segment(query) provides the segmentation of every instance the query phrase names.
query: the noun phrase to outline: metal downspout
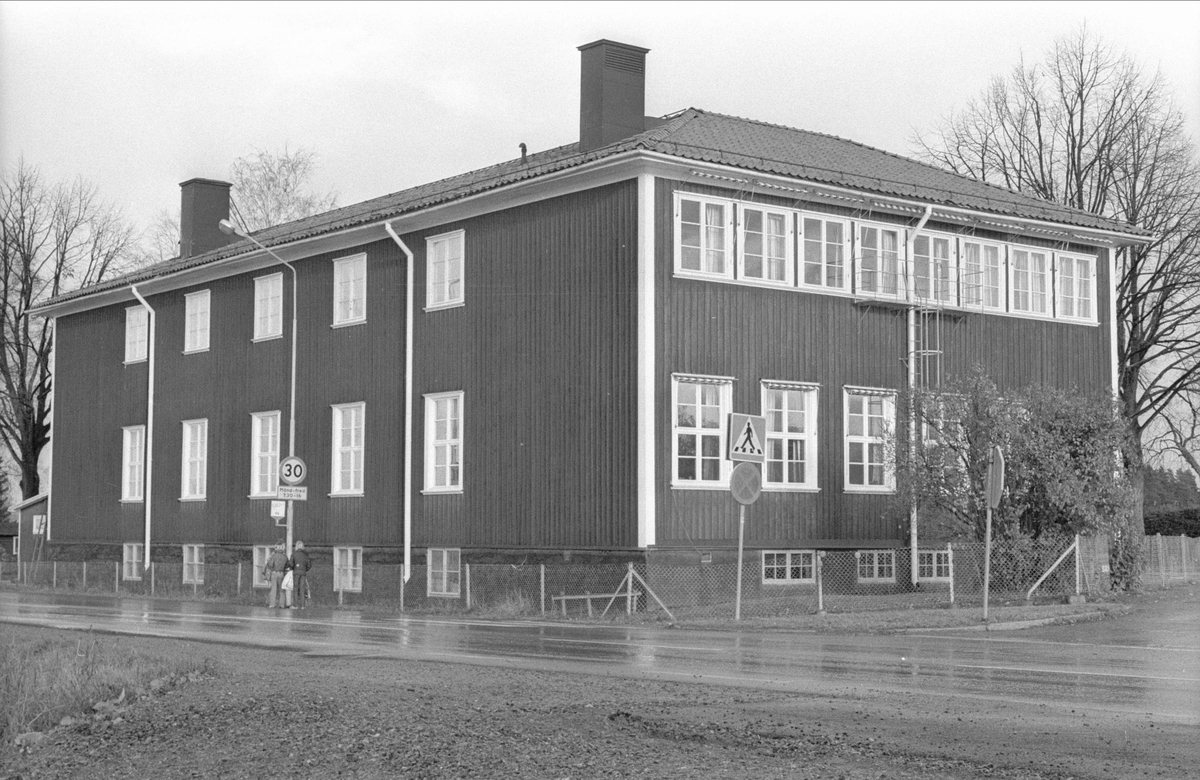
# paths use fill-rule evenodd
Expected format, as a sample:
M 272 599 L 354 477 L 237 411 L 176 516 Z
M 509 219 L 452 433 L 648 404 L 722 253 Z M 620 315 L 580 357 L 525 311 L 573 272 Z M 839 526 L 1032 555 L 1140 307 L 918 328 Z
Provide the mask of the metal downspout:
M 907 348 L 908 356 L 907 367 L 909 396 L 908 401 L 908 443 L 910 468 L 915 456 L 917 441 L 915 410 L 915 396 L 917 376 L 916 347 L 916 311 L 912 299 L 912 289 L 910 285 L 906 291 L 909 305 L 907 311 Z M 910 582 L 915 587 L 918 582 L 919 547 L 916 500 L 914 496 L 910 504 Z M 905 263 L 906 269 L 906 284 L 910 284 L 912 269 L 911 265 L 915 247 L 915 240 L 932 215 L 933 205 L 926 205 L 924 213 L 916 227 L 907 234 Z
M 144 553 L 143 558 L 144 570 L 149 570 L 151 562 L 152 493 L 154 409 L 155 367 L 155 336 L 156 312 L 139 292 L 136 285 L 131 285 L 130 289 L 133 295 L 148 311 L 148 378 L 147 415 L 145 449 L 144 522 Z
M 413 336 L 414 314 L 414 255 L 393 228 L 390 221 L 384 223 L 385 230 L 406 256 L 406 324 L 405 357 L 404 473 L 403 480 L 404 510 L 404 526 L 403 581 L 407 584 L 411 575 L 412 492 L 413 406 Z

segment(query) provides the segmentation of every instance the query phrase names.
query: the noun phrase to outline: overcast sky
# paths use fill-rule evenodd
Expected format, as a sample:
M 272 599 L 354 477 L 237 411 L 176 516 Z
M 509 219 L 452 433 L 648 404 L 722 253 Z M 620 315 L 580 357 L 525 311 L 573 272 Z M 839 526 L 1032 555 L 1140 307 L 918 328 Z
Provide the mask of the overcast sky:
M 827 133 L 911 156 L 910 136 L 980 93 L 992 76 L 1007 73 L 1021 58 L 1040 59 L 1055 38 L 1087 26 L 1155 70 L 1160 67 L 1189 116 L 1192 137 L 1200 142 L 1200 3 L 1142 2 L 630 3 L 103 3 L 0 2 L 0 163 L 9 170 L 21 155 L 52 181 L 84 176 L 140 228 L 179 203 L 178 183 L 192 177 L 227 178 L 231 160 L 255 150 L 306 147 L 319 153 L 318 190 L 336 189 L 342 206 L 518 156 L 521 141 L 534 152 L 575 140 L 578 133 L 579 45 L 605 38 L 647 47 L 647 113 L 659 116 L 688 106 Z

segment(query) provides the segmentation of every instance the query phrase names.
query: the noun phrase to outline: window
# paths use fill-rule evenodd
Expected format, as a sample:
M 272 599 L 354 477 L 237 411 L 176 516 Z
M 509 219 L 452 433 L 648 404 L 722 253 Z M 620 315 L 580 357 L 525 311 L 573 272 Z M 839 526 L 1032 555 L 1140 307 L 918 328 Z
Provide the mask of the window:
M 337 326 L 364 322 L 366 318 L 366 257 L 364 253 L 353 257 L 339 259 L 334 261 L 334 306 L 333 325 Z
M 427 591 L 427 596 L 441 596 L 456 597 L 460 596 L 461 566 L 459 549 L 447 549 L 429 548 L 427 552 L 427 570 L 428 574 Z
M 842 290 L 846 289 L 846 244 L 849 234 L 844 222 L 810 215 L 801 215 L 800 220 L 803 243 L 802 260 L 801 286 L 806 286 Z
M 362 592 L 362 547 L 334 547 L 334 591 Z
M 857 560 L 857 577 L 859 581 L 890 582 L 895 582 L 895 553 L 891 550 L 873 550 L 869 551 L 859 551 L 855 553 Z
M 749 206 L 743 206 L 741 210 L 740 229 L 739 276 L 743 278 L 791 285 L 793 264 L 792 257 L 792 215 L 788 212 Z
M 185 295 L 185 352 L 208 351 L 210 343 L 210 291 L 206 290 L 201 292 Z
M 955 270 L 955 261 L 953 255 L 954 242 L 950 237 L 931 235 L 918 235 L 913 242 L 913 288 L 916 301 L 943 304 L 955 304 L 957 297 Z
M 183 558 L 183 584 L 193 584 L 200 585 L 204 583 L 204 545 L 196 544 L 186 545 L 182 546 Z
M 732 203 L 689 196 L 677 195 L 675 219 L 676 272 L 733 279 L 732 257 Z
M 768 488 L 816 488 L 817 457 L 816 448 L 816 430 L 818 391 L 816 385 L 768 381 L 764 381 L 762 388 L 762 409 L 767 421 L 766 459 L 764 473 L 764 486 Z
M 675 375 L 673 386 L 674 425 L 673 448 L 673 487 L 724 487 L 728 477 L 725 465 L 725 451 L 726 423 L 731 407 L 732 380 L 727 378 Z
M 762 578 L 764 584 L 779 584 L 803 582 L 811 583 L 815 581 L 815 553 L 811 551 L 764 551 L 762 555 Z
M 146 360 L 148 353 L 148 331 L 149 313 L 143 306 L 126 308 L 125 351 L 124 363 L 131 363 Z
M 122 571 L 122 579 L 129 581 L 142 580 L 143 564 L 143 544 L 139 543 L 124 543 L 123 548 Z
M 1073 319 L 1093 320 L 1095 316 L 1093 304 L 1094 296 L 1094 258 L 1059 254 L 1056 256 L 1057 268 L 1057 283 L 1058 291 L 1057 312 L 1061 317 Z
M 332 417 L 333 426 L 332 431 L 333 450 L 332 457 L 331 495 L 361 495 L 363 490 L 364 423 L 365 403 L 361 403 L 334 406 Z
M 894 229 L 865 225 L 859 225 L 857 292 L 864 295 L 886 297 L 901 297 L 905 291 L 900 279 L 901 235 L 899 229 Z
M 1011 311 L 1045 315 L 1049 314 L 1048 280 L 1049 272 L 1048 258 L 1045 252 L 1013 248 L 1011 252 Z
M 887 438 L 892 432 L 895 409 L 895 395 L 889 391 L 846 388 L 845 393 L 845 489 L 852 492 L 871 491 L 887 492 L 893 489 L 894 474 L 886 456 Z
M 918 580 L 950 580 L 952 576 L 951 555 L 950 550 L 919 550 L 918 555 L 919 566 L 918 571 Z
M 427 239 L 426 248 L 427 297 L 426 304 L 427 308 L 438 308 L 464 304 L 464 291 L 464 257 L 465 253 L 464 240 L 465 232 L 461 230 Z
M 272 547 L 268 545 L 255 545 L 253 548 L 253 567 L 252 588 L 266 588 L 270 585 L 269 580 L 262 574 L 271 553 Z
M 182 473 L 181 482 L 181 500 L 201 500 L 206 498 L 207 434 L 207 419 L 183 421 Z
M 463 392 L 425 395 L 425 490 L 432 492 L 461 492 L 463 487 L 462 452 Z
M 962 275 L 962 304 L 966 306 L 1003 311 L 1006 302 L 1003 260 L 1003 249 L 1000 245 L 969 240 L 963 242 Z
M 272 496 L 276 494 L 278 483 L 279 442 L 280 434 L 280 411 L 252 413 L 251 496 Z
M 145 426 L 131 426 L 123 429 L 122 488 L 121 501 L 142 501 L 144 493 L 144 462 L 145 440 Z
M 282 300 L 283 278 L 282 272 L 255 278 L 254 340 L 275 338 L 282 336 L 283 329 L 282 320 Z

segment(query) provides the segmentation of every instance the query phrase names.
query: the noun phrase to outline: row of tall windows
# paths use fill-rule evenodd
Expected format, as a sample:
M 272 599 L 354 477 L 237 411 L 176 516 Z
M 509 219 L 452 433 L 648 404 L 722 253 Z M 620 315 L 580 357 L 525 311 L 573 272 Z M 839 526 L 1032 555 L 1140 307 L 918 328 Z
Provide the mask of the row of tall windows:
M 912 256 L 908 257 L 906 228 L 835 216 L 678 192 L 675 198 L 675 272 L 681 276 L 849 294 L 862 297 L 1096 323 L 1096 258 L 1092 256 L 925 230 L 913 239 Z

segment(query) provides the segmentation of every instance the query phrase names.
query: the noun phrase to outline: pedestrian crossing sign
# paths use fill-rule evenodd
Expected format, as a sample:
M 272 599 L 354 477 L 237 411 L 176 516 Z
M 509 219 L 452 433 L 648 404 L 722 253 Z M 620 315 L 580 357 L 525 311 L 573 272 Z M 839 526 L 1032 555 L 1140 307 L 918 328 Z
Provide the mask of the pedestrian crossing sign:
M 728 438 L 729 446 L 728 459 L 733 461 L 765 463 L 766 417 L 734 413 L 729 416 Z

